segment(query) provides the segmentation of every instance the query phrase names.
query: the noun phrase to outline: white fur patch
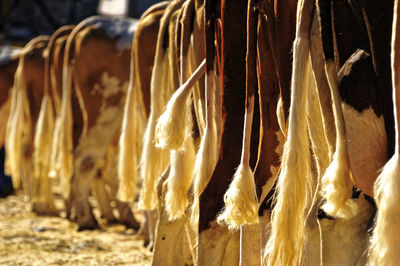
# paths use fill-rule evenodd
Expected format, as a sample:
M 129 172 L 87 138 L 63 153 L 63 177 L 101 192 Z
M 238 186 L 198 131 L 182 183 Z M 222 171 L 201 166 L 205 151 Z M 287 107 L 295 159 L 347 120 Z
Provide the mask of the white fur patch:
M 383 116 L 378 117 L 371 108 L 367 109 L 360 113 L 352 107 L 344 103 L 342 105 L 344 114 L 346 129 L 346 140 L 348 151 L 350 166 L 353 178 L 359 187 L 363 190 L 367 189 L 366 193 L 371 195 L 374 181 L 378 175 L 378 171 L 383 167 L 387 160 L 387 137 L 385 129 L 384 120 Z

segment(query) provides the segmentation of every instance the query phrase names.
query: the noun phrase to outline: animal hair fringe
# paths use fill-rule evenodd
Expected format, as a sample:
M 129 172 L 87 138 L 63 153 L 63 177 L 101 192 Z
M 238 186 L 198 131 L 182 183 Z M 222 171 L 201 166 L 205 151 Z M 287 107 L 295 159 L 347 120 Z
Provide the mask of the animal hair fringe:
M 302 260 L 302 256 L 306 234 L 305 229 L 306 209 L 309 205 L 311 197 L 310 185 L 311 179 L 311 172 L 309 142 L 307 133 L 306 108 L 306 102 L 307 84 L 309 72 L 309 42 L 307 38 L 297 36 L 294 45 L 291 99 L 291 111 L 289 115 L 289 123 L 287 135 L 287 140 L 284 146 L 280 173 L 277 181 L 276 202 L 271 218 L 271 224 L 272 228 L 270 237 L 267 243 L 264 256 L 267 260 L 267 265 L 300 265 Z

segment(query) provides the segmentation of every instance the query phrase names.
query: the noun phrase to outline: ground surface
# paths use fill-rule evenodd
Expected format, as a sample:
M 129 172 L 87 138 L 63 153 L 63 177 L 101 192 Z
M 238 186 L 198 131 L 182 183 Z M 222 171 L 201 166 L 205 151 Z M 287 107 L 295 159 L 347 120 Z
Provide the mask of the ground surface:
M 0 265 L 122 265 L 150 265 L 151 253 L 147 249 L 143 247 L 143 241 L 141 237 L 134 234 L 132 230 L 126 230 L 124 226 L 120 225 L 107 225 L 101 224 L 101 230 L 77 232 L 77 226 L 64 218 L 58 217 L 40 217 L 29 211 L 29 204 L 23 201 L 23 196 L 10 196 L 5 199 L 0 199 Z

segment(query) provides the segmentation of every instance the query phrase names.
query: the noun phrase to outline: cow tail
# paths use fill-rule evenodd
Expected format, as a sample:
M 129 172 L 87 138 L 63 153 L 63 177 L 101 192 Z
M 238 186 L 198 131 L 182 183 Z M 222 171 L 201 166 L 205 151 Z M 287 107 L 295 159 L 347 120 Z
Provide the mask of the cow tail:
M 184 2 L 182 10 L 180 23 L 181 27 L 180 56 L 180 81 L 181 87 L 174 94 L 171 98 L 174 99 L 176 94 L 181 93 L 187 95 L 177 96 L 185 99 L 174 101 L 175 108 L 182 106 L 181 115 L 178 110 L 171 112 L 171 119 L 177 121 L 180 126 L 176 128 L 178 134 L 183 140 L 183 144 L 182 148 L 171 150 L 170 159 L 170 163 L 171 169 L 168 177 L 167 192 L 165 196 L 166 210 L 170 219 L 177 219 L 183 216 L 189 204 L 188 192 L 193 180 L 193 173 L 195 154 L 193 139 L 191 132 L 193 127 L 191 108 L 192 104 L 191 97 L 192 87 L 205 71 L 205 59 L 196 69 L 187 82 L 183 83 L 188 77 L 192 70 L 189 63 L 190 61 L 194 61 L 194 56 L 190 52 L 191 31 L 192 15 L 194 7 L 194 1 Z M 167 110 L 170 107 L 171 99 L 167 106 Z
M 358 208 L 354 201 L 350 199 L 352 188 L 351 184 L 349 163 L 347 153 L 347 149 L 345 141 L 345 126 L 338 86 L 338 78 L 334 55 L 334 33 L 332 30 L 331 5 L 331 1 L 327 0 L 317 1 L 317 10 L 319 17 L 320 28 L 324 58 L 324 67 L 332 101 L 334 122 L 336 131 L 336 148 L 331 162 L 321 180 L 321 192 L 322 196 L 326 201 L 322 207 L 329 215 L 345 219 L 349 219 L 357 213 Z
M 217 145 L 217 133 L 215 111 L 215 84 L 212 71 L 206 73 L 206 107 L 207 105 L 206 114 L 206 127 L 204 133 L 204 135 L 201 140 L 200 147 L 196 155 L 195 164 L 193 172 L 194 178 L 194 187 L 193 191 L 194 195 L 194 199 L 192 207 L 192 224 L 194 225 L 198 224 L 199 212 L 199 198 L 201 193 L 205 187 L 216 165 L 218 156 Z
M 165 52 L 164 55 L 156 55 L 156 59 L 153 70 L 151 85 L 151 112 L 148 121 L 144 136 L 143 145 L 143 150 L 140 162 L 140 174 L 143 181 L 140 194 L 141 196 L 141 200 L 140 204 L 147 210 L 151 210 L 155 208 L 158 201 L 155 186 L 155 179 L 158 178 L 163 170 L 165 163 L 162 159 L 161 151 L 155 147 L 153 142 L 154 136 L 154 129 L 156 125 L 156 118 L 160 112 L 159 110 L 162 100 L 163 99 L 155 99 L 160 92 L 161 91 L 155 92 L 155 87 L 159 89 L 167 85 L 169 81 L 167 73 L 168 63 L 165 57 Z
M 58 146 L 57 168 L 59 169 L 60 179 L 60 185 L 62 189 L 62 194 L 65 199 L 69 197 L 71 183 L 71 179 L 73 174 L 73 157 L 72 128 L 73 124 L 71 100 L 72 94 L 73 71 L 74 71 L 73 67 L 70 63 L 69 55 L 71 52 L 71 44 L 74 34 L 71 34 L 66 44 L 63 71 L 63 82 L 62 87 L 63 87 L 60 118 L 59 120 L 57 132 L 60 136 L 54 136 L 53 143 Z M 56 138 L 58 138 L 56 143 Z
M 387 162 L 377 180 L 374 187 L 374 197 L 377 204 L 377 213 L 375 225 L 371 241 L 371 246 L 369 258 L 369 265 L 397 265 L 400 260 L 400 254 L 398 242 L 400 223 L 400 175 L 400 127 L 400 75 L 399 71 L 400 65 L 400 22 L 399 18 L 400 10 L 400 6 L 397 0 L 395 0 L 392 33 L 391 69 L 392 73 L 393 100 L 395 123 L 396 141 L 395 152 L 392 158 Z
M 52 199 L 53 199 L 51 185 L 49 177 L 49 162 L 51 154 L 51 141 L 47 141 L 52 138 L 54 129 L 54 116 L 53 109 L 49 95 L 45 95 L 42 101 L 41 107 L 35 132 L 34 142 L 33 163 L 33 171 L 35 182 L 37 182 L 41 189 L 38 196 L 45 198 L 46 200 L 50 200 L 49 204 L 53 204 Z
M 241 160 L 240 164 L 233 177 L 233 180 L 224 196 L 225 207 L 223 212 L 218 216 L 218 222 L 228 224 L 228 227 L 238 229 L 239 226 L 249 224 L 253 224 L 258 222 L 258 202 L 255 185 L 253 172 L 249 165 L 250 149 L 250 142 L 252 122 L 254 107 L 254 94 L 248 99 L 245 117 L 245 124 L 243 136 L 243 144 Z
M 336 149 L 332 161 L 326 170 L 321 180 L 322 188 L 321 192 L 326 201 L 322 207 L 329 215 L 345 219 L 349 219 L 358 213 L 358 208 L 356 204 L 351 198 L 352 189 L 347 151 L 345 140 L 345 127 L 344 120 L 338 88 L 337 73 L 335 63 L 330 60 L 325 65 L 329 86 L 331 90 L 333 107 L 336 129 Z
M 195 82 L 202 76 L 205 71 L 205 59 L 194 73 L 172 96 L 167 105 L 166 111 L 159 117 L 155 132 L 155 141 L 157 147 L 165 149 L 172 149 L 176 150 L 181 149 L 186 138 L 191 135 L 191 123 L 186 122 L 191 119 L 192 113 L 191 115 L 190 101 L 191 89 Z
M 180 87 L 172 96 L 167 105 L 165 112 L 159 117 L 155 132 L 155 140 L 156 146 L 165 149 L 175 149 L 173 150 L 181 149 L 186 138 L 191 135 L 191 124 L 186 122 L 191 118 L 190 99 L 193 83 L 200 77 L 196 75 L 193 79 L 189 79 L 187 83 L 183 83 L 187 77 L 188 48 L 189 49 L 191 31 L 190 30 L 190 25 L 186 25 L 191 21 L 191 17 L 183 16 L 181 21 L 182 29 L 182 33 L 180 47 L 180 62 L 181 64 Z M 185 4 L 184 8 L 184 12 L 192 5 Z M 204 63 L 204 71 L 201 67 L 199 75 L 200 74 L 204 73 L 205 67 Z
M 176 1 L 168 6 L 161 20 L 159 31 L 157 39 L 157 44 L 154 64 L 151 81 L 151 109 L 143 141 L 143 150 L 140 161 L 140 175 L 143 180 L 142 187 L 140 194 L 141 199 L 140 203 L 145 209 L 150 210 L 154 209 L 158 202 L 155 184 L 155 180 L 158 179 L 168 163 L 169 157 L 168 153 L 155 147 L 154 143 L 155 131 L 157 120 L 166 104 L 172 93 L 170 72 L 169 65 L 169 58 L 167 52 L 166 36 L 168 35 L 169 27 L 169 23 L 174 12 L 181 6 L 182 2 Z M 172 52 L 173 43 L 169 42 L 170 46 L 170 52 Z
M 221 223 L 226 223 L 231 228 L 237 229 L 242 225 L 258 223 L 258 201 L 254 179 L 254 174 L 249 164 L 250 156 L 250 145 L 254 107 L 254 102 L 257 85 L 256 63 L 257 43 L 256 22 L 258 15 L 254 8 L 254 1 L 248 1 L 247 28 L 247 44 L 246 67 L 246 104 L 241 160 L 230 185 L 224 196 L 225 207 L 223 211 L 216 220 Z
M 39 184 L 40 190 L 38 195 L 46 200 L 51 201 L 49 204 L 53 204 L 53 199 L 51 186 L 49 178 L 49 169 L 51 154 L 51 140 L 54 133 L 54 126 L 55 122 L 52 101 L 50 94 L 50 65 L 54 40 L 51 40 L 46 50 L 44 75 L 44 97 L 43 97 L 34 136 L 34 150 L 32 159 L 33 161 L 33 172 L 35 183 Z
M 119 141 L 118 169 L 119 185 L 117 194 L 117 198 L 122 201 L 133 201 L 135 196 L 135 189 L 137 181 L 138 170 L 137 166 L 137 162 L 141 152 L 141 137 L 144 132 L 145 115 L 143 111 L 144 109 L 144 105 L 142 101 L 141 86 L 138 73 L 139 69 L 135 68 L 135 54 L 138 50 L 138 40 L 134 37 L 133 47 L 131 53 L 131 74 L 127 97 L 124 108 L 124 115 L 122 123 L 121 134 Z M 139 22 L 138 30 L 140 30 L 140 24 Z
M 23 77 L 24 53 L 21 53 L 18 66 L 14 78 L 14 85 L 12 90 L 11 101 L 10 115 L 7 124 L 5 144 L 6 153 L 5 164 L 5 170 L 6 174 L 12 176 L 13 185 L 15 189 L 19 189 L 21 181 L 21 176 L 19 170 L 19 166 L 21 161 L 22 133 L 22 129 L 24 117 L 23 98 L 23 87 L 22 89 Z
M 177 219 L 184 215 L 186 209 L 189 203 L 189 200 L 187 194 L 192 181 L 192 174 L 194 163 L 195 153 L 193 141 L 191 136 L 184 141 L 183 151 L 173 150 L 171 151 L 171 155 L 170 162 L 171 166 L 168 178 L 168 182 L 167 185 L 168 189 L 165 198 L 166 206 L 166 210 L 171 220 Z
M 287 136 L 287 140 L 284 146 L 280 173 L 277 182 L 275 205 L 272 212 L 271 221 L 272 231 L 265 250 L 267 265 L 301 265 L 305 238 L 305 229 L 306 209 L 309 207 L 311 198 L 311 176 L 310 153 L 309 141 L 307 133 L 307 125 L 306 108 L 308 77 L 310 71 L 309 52 L 309 28 L 311 21 L 313 6 L 313 1 L 302 0 L 298 2 L 297 17 L 296 36 L 293 47 L 293 65 L 291 91 L 291 100 Z

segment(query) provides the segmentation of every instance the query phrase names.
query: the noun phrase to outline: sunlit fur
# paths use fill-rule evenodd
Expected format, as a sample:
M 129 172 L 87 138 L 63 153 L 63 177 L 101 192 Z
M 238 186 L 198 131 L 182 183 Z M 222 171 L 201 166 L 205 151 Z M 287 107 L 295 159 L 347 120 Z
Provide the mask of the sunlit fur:
M 184 215 L 185 211 L 189 204 L 188 193 L 189 188 L 192 182 L 192 173 L 194 164 L 195 152 L 193 142 L 193 140 L 190 136 L 185 142 L 182 151 L 176 150 L 171 151 L 170 162 L 170 166 L 171 166 L 169 174 L 168 179 L 167 191 L 165 199 L 166 206 L 166 210 L 170 219 L 175 220 L 179 218 Z
M 31 116 L 29 106 L 29 101 L 26 90 L 25 69 L 25 60 L 24 55 L 31 50 L 34 44 L 46 39 L 46 37 L 37 37 L 27 44 L 21 54 L 16 72 L 14 78 L 14 85 L 12 90 L 10 116 L 7 124 L 5 146 L 6 150 L 5 167 L 6 173 L 12 176 L 14 188 L 19 188 L 21 182 L 22 182 L 26 193 L 31 197 L 33 192 L 32 181 L 32 168 L 31 161 L 26 158 L 25 153 L 29 152 L 32 144 L 32 127 Z
M 349 163 L 347 155 L 347 149 L 345 141 L 345 127 L 338 87 L 336 67 L 333 61 L 326 62 L 326 70 L 328 81 L 332 96 L 333 110 L 335 121 L 337 139 L 336 140 L 336 150 L 333 156 L 333 159 L 322 178 L 322 196 L 326 199 L 326 203 L 323 205 L 323 209 L 330 215 L 338 218 L 349 219 L 357 214 L 358 210 L 357 206 L 351 198 L 352 184 L 351 185 Z
M 280 96 L 277 103 L 276 112 L 276 114 L 279 126 L 282 133 L 285 134 L 285 124 L 284 115 L 282 99 Z
M 167 71 L 168 67 L 168 63 L 165 57 L 156 55 L 157 62 L 154 65 L 151 84 L 151 111 L 144 136 L 143 147 L 140 164 L 140 171 L 143 182 L 141 190 L 141 195 L 142 203 L 144 208 L 150 210 L 155 208 L 158 201 L 155 188 L 155 181 L 161 174 L 168 162 L 168 158 L 162 155 L 162 151 L 154 146 L 154 131 L 156 124 L 156 117 L 161 113 L 161 109 L 163 105 L 163 99 L 159 96 L 162 96 L 161 92 L 154 90 L 159 90 L 163 87 L 169 86 L 169 80 Z
M 234 175 L 233 179 L 229 187 L 224 196 L 225 206 L 223 212 L 219 215 L 217 219 L 219 223 L 226 223 L 229 228 L 238 229 L 242 225 L 253 224 L 258 222 L 258 209 L 259 205 L 256 193 L 254 177 L 252 170 L 249 165 L 251 131 L 254 107 L 254 94 L 251 97 L 247 99 L 247 105 L 245 114 L 243 139 L 242 156 L 240 164 Z
M 22 140 L 21 131 L 24 125 L 24 121 L 20 121 L 24 119 L 23 96 L 22 88 L 20 88 L 22 85 L 23 58 L 21 58 L 17 69 L 15 74 L 14 81 L 14 85 L 12 90 L 11 99 L 11 105 L 10 114 L 7 125 L 5 144 L 6 151 L 5 170 L 7 174 L 12 176 L 13 184 L 14 188 L 18 189 L 21 182 L 21 178 L 19 173 L 19 169 L 18 165 L 20 164 L 21 156 L 20 149 L 21 151 Z
M 254 176 L 249 164 L 240 164 L 234 175 L 232 182 L 224 196 L 225 207 L 222 213 L 218 217 L 218 223 L 226 223 L 230 229 L 238 229 L 242 225 L 258 223 L 258 203 L 255 190 Z
M 143 136 L 146 123 L 146 119 L 144 111 L 144 105 L 142 99 L 141 85 L 137 73 L 139 70 L 134 68 L 134 57 L 132 56 L 131 61 L 131 74 L 127 97 L 124 108 L 124 114 L 122 123 L 121 134 L 119 141 L 118 172 L 119 182 L 119 186 L 117 194 L 117 198 L 122 201 L 130 201 L 134 200 L 136 183 L 137 183 L 139 171 L 137 167 L 142 149 L 142 136 Z M 134 56 L 134 49 L 137 49 L 136 41 L 134 38 L 134 45 L 132 53 Z
M 398 265 L 400 258 L 399 234 L 400 222 L 400 195 L 400 180 L 399 176 L 400 170 L 400 159 L 398 153 L 396 153 L 385 166 L 381 174 L 379 175 L 374 188 L 374 196 L 378 209 L 375 225 L 371 242 L 371 248 L 369 258 L 370 265 Z
M 157 147 L 165 149 L 172 149 L 177 150 L 181 149 L 184 142 L 188 135 L 190 135 L 192 130 L 191 125 L 187 122 L 191 117 L 191 110 L 190 106 L 189 98 L 191 94 L 191 88 L 188 88 L 185 90 L 178 89 L 172 96 L 167 105 L 165 112 L 159 117 L 155 131 L 155 142 Z
M 191 109 L 191 99 L 189 98 L 191 94 L 193 85 L 201 76 L 205 70 L 205 61 L 203 61 L 190 78 L 183 84 L 180 87 L 172 96 L 167 105 L 166 111 L 159 117 L 155 131 L 155 138 L 156 146 L 165 149 L 169 149 L 180 150 L 186 138 L 191 135 L 192 128 L 190 123 L 188 123 L 192 116 Z M 183 61 L 188 61 L 187 57 L 180 59 Z
M 173 89 L 171 85 L 170 64 L 168 54 L 174 52 L 168 48 L 168 52 L 163 46 L 165 33 L 169 30 L 169 23 L 172 15 L 179 7 L 178 0 L 168 6 L 161 20 L 157 41 L 155 60 L 151 81 L 151 99 L 150 114 L 145 132 L 143 144 L 143 150 L 140 162 L 140 173 L 143 180 L 140 196 L 141 200 L 140 203 L 145 209 L 150 210 L 155 208 L 158 201 L 155 186 L 155 182 L 167 165 L 169 160 L 169 152 L 160 150 L 154 146 L 155 129 L 157 120 L 171 95 Z
M 53 136 L 53 138 L 59 138 L 56 143 L 53 139 L 53 144 L 56 144 L 58 149 L 57 150 L 58 157 L 56 162 L 56 166 L 52 168 L 57 170 L 60 175 L 60 186 L 63 188 L 62 193 L 64 198 L 68 198 L 69 196 L 71 180 L 73 172 L 73 156 L 72 151 L 73 147 L 72 138 L 72 112 L 71 101 L 72 79 L 72 74 L 73 70 L 69 64 L 69 60 L 66 58 L 64 59 L 63 76 L 63 89 L 61 107 L 60 121 L 58 125 L 59 126 L 58 130 L 59 136 Z M 66 52 L 67 54 L 67 47 Z
M 311 173 L 310 164 L 310 152 L 309 141 L 307 133 L 306 108 L 308 75 L 310 74 L 308 29 L 310 24 L 308 20 L 310 2 L 304 1 L 298 1 L 297 26 L 293 52 L 293 63 L 290 110 L 288 123 L 287 140 L 284 146 L 281 167 L 281 171 L 277 181 L 276 204 L 272 213 L 271 222 L 272 229 L 270 237 L 265 250 L 265 256 L 267 265 L 300 265 L 302 260 L 302 255 L 305 238 L 305 227 L 306 209 L 309 205 L 311 197 L 310 192 Z
M 54 198 L 52 193 L 51 182 L 49 178 L 49 167 L 51 151 L 51 142 L 47 140 L 51 139 L 54 132 L 54 119 L 53 108 L 49 96 L 45 95 L 43 99 L 35 132 L 34 142 L 33 163 L 33 170 L 35 187 L 39 187 L 39 190 L 36 195 L 38 201 L 45 204 L 44 209 L 38 210 L 43 212 L 48 211 L 55 211 Z
M 199 199 L 200 195 L 211 176 L 217 162 L 217 159 L 219 155 L 218 148 L 218 125 L 220 113 L 218 110 L 220 108 L 219 101 L 216 96 L 216 83 L 214 77 L 214 73 L 206 73 L 206 107 L 207 105 L 206 114 L 206 127 L 203 136 L 201 140 L 200 147 L 196 155 L 195 164 L 193 172 L 194 178 L 193 192 L 194 196 L 192 207 L 192 213 L 191 220 L 192 226 L 197 227 L 199 215 Z
M 400 47 L 399 38 L 400 34 L 399 5 L 398 0 L 395 0 L 392 33 L 391 69 L 392 73 L 393 99 L 396 139 L 395 154 L 384 167 L 382 172 L 378 177 L 375 183 L 374 190 L 374 197 L 377 204 L 377 214 L 375 227 L 371 241 L 371 247 L 369 261 L 369 265 L 398 265 L 400 260 L 400 244 L 399 240 L 400 228 L 400 160 L 399 154 L 400 138 L 399 126 L 400 122 L 399 112 L 400 108 L 399 104 L 400 92 L 399 66 L 400 62 Z

